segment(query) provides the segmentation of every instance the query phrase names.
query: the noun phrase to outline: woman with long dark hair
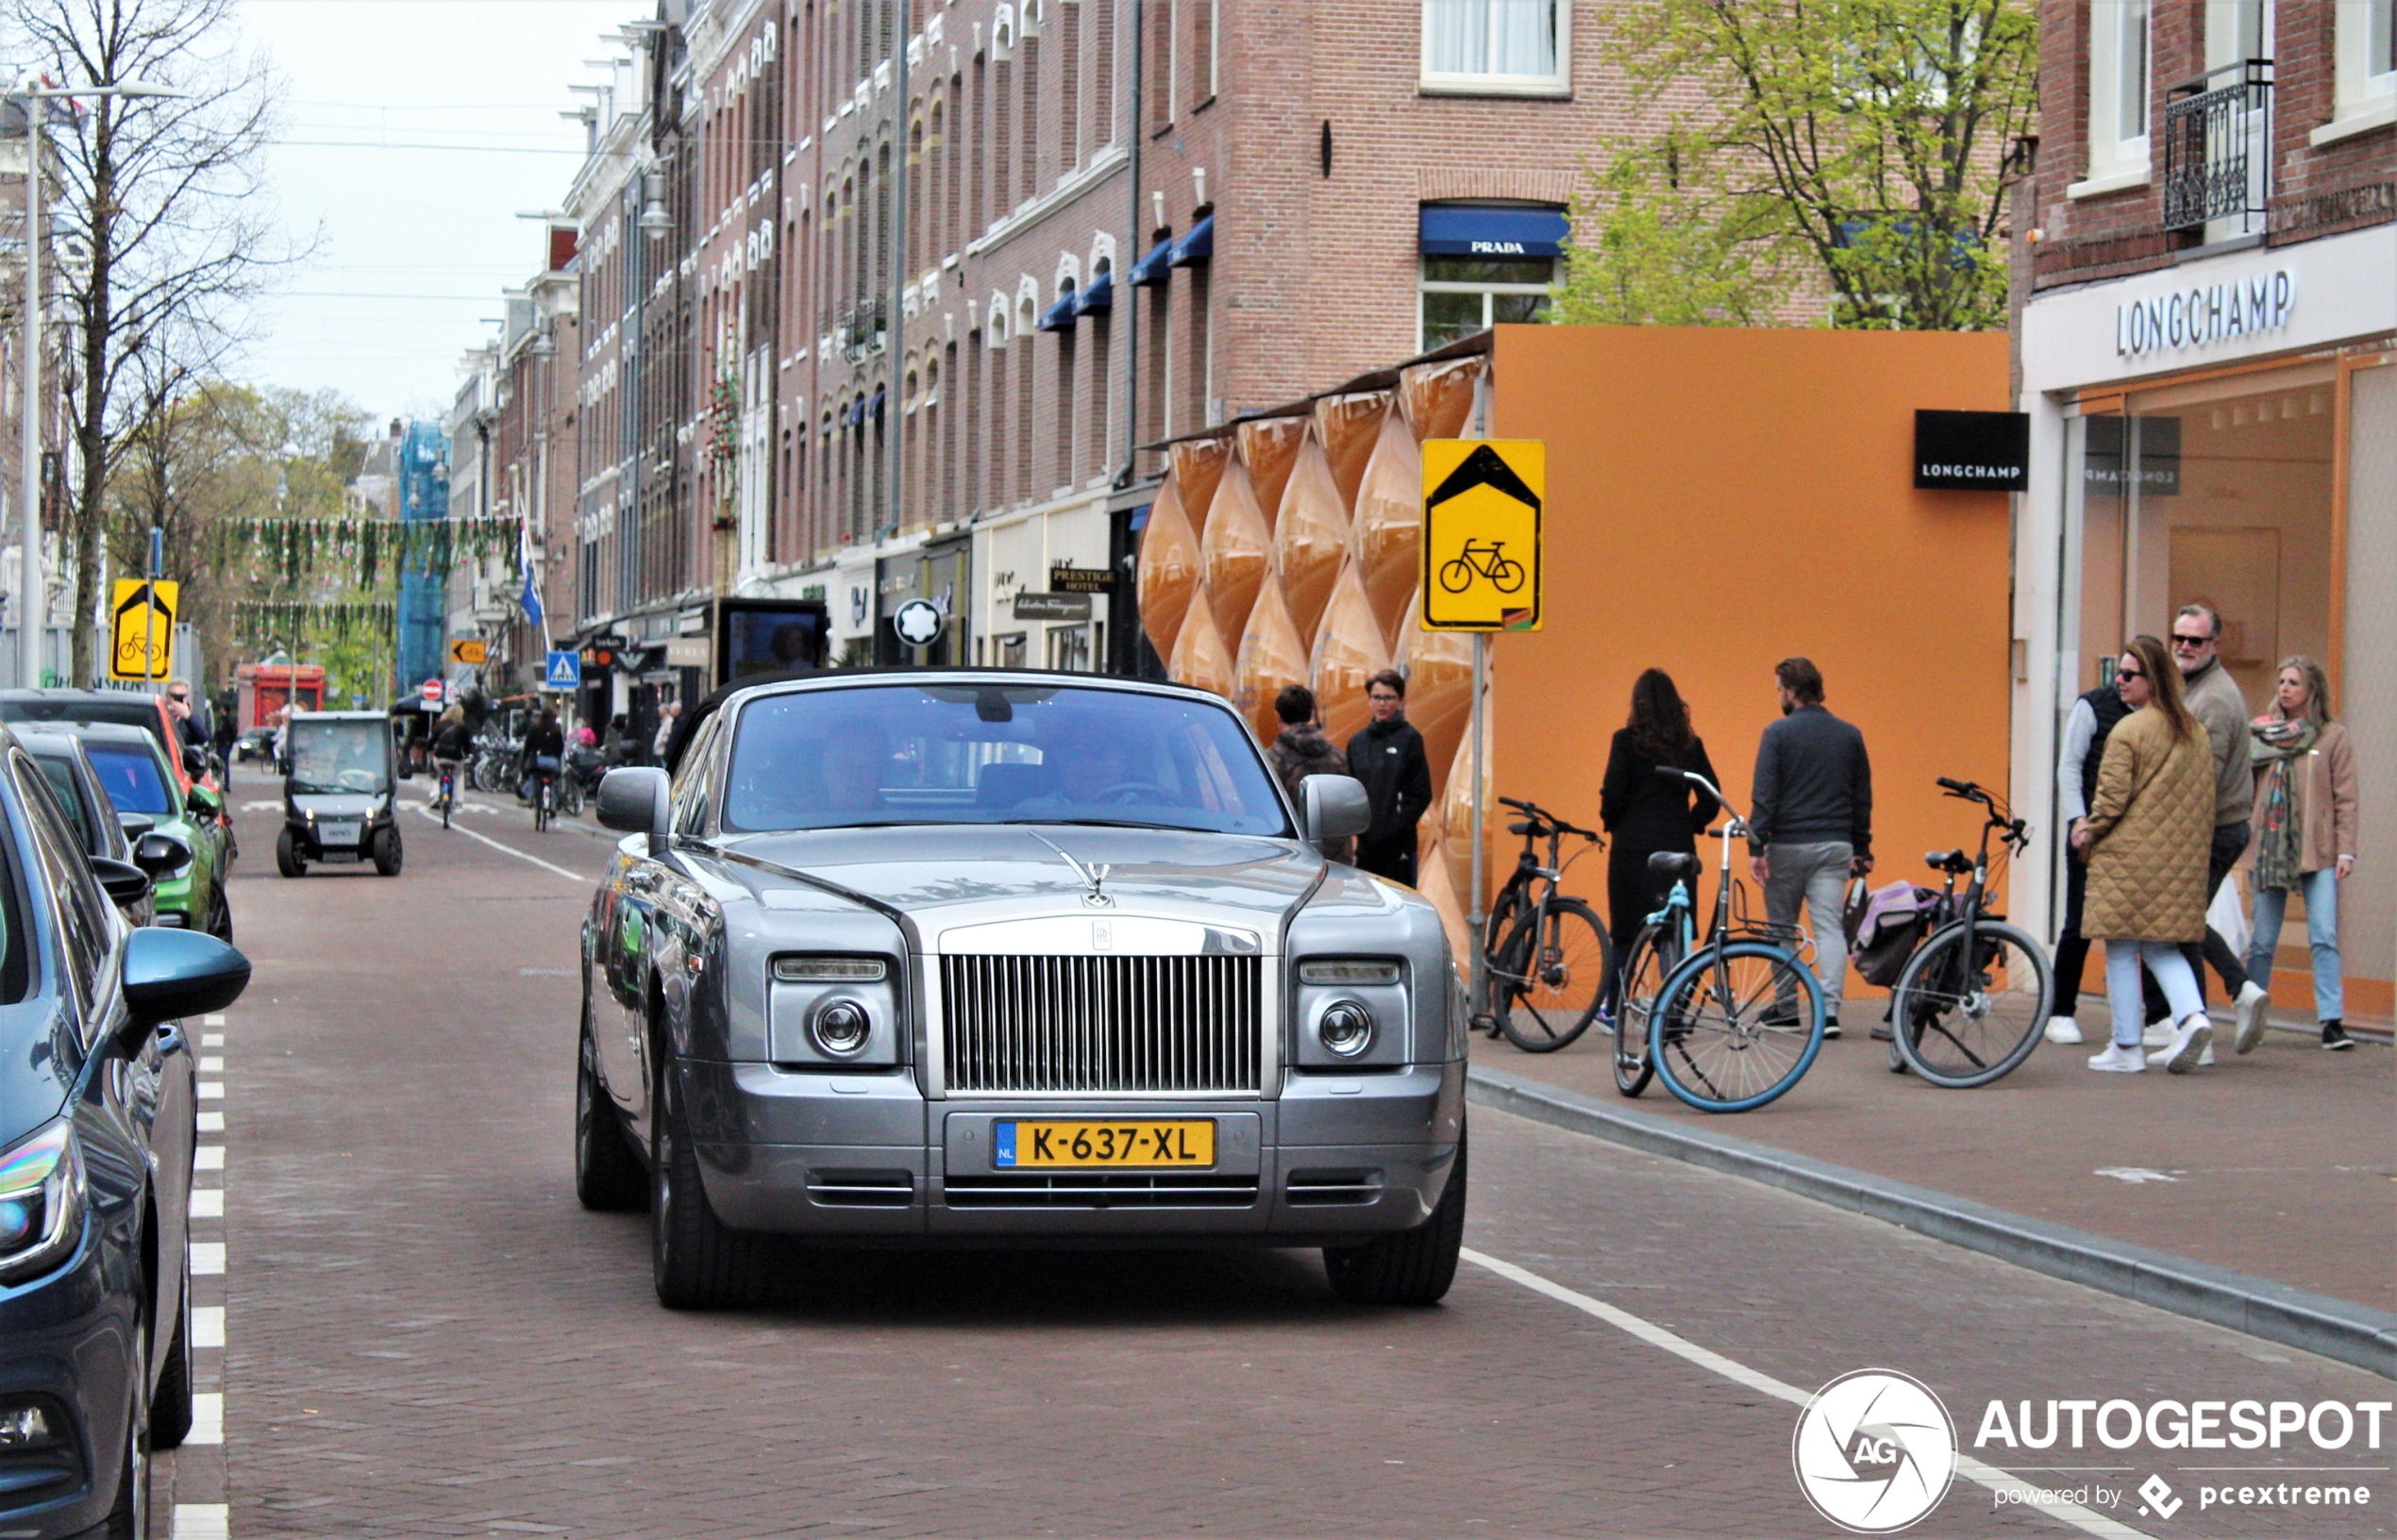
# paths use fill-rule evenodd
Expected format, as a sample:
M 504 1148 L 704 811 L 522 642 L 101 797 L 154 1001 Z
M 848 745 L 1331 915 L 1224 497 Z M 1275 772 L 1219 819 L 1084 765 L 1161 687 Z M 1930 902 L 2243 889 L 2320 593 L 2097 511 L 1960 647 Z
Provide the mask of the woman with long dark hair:
M 1705 829 L 1718 809 L 1718 799 L 1685 781 L 1668 781 L 1653 773 L 1660 765 L 1696 772 L 1719 785 L 1701 741 L 1692 730 L 1688 710 L 1668 674 L 1651 666 L 1634 684 L 1628 724 L 1614 734 L 1601 791 L 1601 824 L 1609 835 L 1608 897 L 1615 968 L 1618 969 L 1643 922 L 1661 903 L 1664 890 L 1649 874 L 1649 857 L 1660 851 L 1695 854 L 1695 836 Z M 1609 980 L 1607 999 L 1610 1013 L 1617 1009 L 1618 978 Z

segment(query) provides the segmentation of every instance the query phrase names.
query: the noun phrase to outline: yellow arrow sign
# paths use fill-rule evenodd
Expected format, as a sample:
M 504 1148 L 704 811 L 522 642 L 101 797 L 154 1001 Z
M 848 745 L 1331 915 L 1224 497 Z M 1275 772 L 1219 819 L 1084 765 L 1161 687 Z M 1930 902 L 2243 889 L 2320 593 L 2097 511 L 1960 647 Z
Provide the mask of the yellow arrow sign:
M 488 644 L 481 639 L 455 638 L 450 641 L 448 648 L 449 659 L 452 663 L 461 665 L 480 665 L 486 662 L 488 654 Z
M 1424 518 L 1421 543 L 1420 623 L 1427 629 L 1486 631 L 1540 629 L 1542 590 L 1541 523 L 1545 486 L 1544 441 L 1426 440 L 1422 445 Z
M 122 681 L 156 682 L 169 678 L 172 669 L 174 629 L 179 603 L 179 583 L 169 580 L 118 579 L 113 584 L 109 667 L 110 678 Z

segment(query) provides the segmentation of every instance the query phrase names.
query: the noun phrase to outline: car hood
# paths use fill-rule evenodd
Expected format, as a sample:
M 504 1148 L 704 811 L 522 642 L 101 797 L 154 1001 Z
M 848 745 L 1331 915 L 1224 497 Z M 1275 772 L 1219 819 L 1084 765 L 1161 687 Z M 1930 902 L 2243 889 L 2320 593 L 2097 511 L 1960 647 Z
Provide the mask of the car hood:
M 319 818 L 367 818 L 377 811 L 382 799 L 379 794 L 294 794 L 290 795 L 289 801 L 293 809 L 303 813 L 312 813 Z
M 828 830 L 737 837 L 723 847 L 738 863 L 762 862 L 841 890 L 878 907 L 905 914 L 922 933 L 1013 914 L 1104 912 L 1197 913 L 1273 935 L 1320 881 L 1325 863 L 1312 848 L 1293 840 L 1162 829 L 1043 825 L 918 825 L 900 828 Z M 1105 865 L 1104 907 L 1084 904 L 1091 886 L 1060 851 L 1089 871 Z

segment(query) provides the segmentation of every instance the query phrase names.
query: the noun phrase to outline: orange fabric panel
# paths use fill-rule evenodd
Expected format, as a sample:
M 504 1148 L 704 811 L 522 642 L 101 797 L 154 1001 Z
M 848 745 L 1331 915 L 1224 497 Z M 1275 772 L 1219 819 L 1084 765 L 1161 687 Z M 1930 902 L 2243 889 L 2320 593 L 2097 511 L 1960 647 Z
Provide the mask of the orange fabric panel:
M 1319 435 L 1307 432 L 1287 479 L 1275 529 L 1275 563 L 1293 619 L 1302 636 L 1312 638 L 1317 628 L 1347 547 L 1349 519 L 1346 500 L 1342 497 Z
M 1448 881 L 1461 902 L 1471 893 L 1471 835 L 1477 804 L 1485 811 L 1484 857 L 1485 895 L 1502 885 L 1505 873 L 1495 870 L 1504 854 L 1502 822 L 1487 813 L 1506 811 L 1496 807 L 1494 782 L 1487 774 L 1479 778 L 1478 792 L 1469 733 L 1460 742 L 1442 787 L 1440 808 Z M 1485 751 L 1493 770 L 1499 762 L 1499 747 L 1494 735 L 1485 735 Z
M 1477 384 L 1488 368 L 1488 356 L 1471 357 L 1416 365 L 1400 372 L 1400 399 L 1407 422 L 1416 440 L 1462 437 L 1469 416 Z
M 1412 592 L 1401 618 L 1397 665 L 1407 675 L 1407 717 L 1423 735 L 1433 785 L 1440 785 L 1469 726 L 1473 642 L 1469 633 L 1424 630 L 1415 622 L 1419 607 Z
M 1234 692 L 1234 664 L 1213 617 L 1205 586 L 1201 583 L 1177 637 L 1168 668 L 1174 682 L 1200 689 L 1230 698 Z
M 1275 523 L 1283 493 L 1311 418 L 1302 414 L 1241 422 L 1235 431 L 1239 460 L 1247 467 L 1257 505 L 1270 527 Z
M 1353 510 L 1356 494 L 1377 439 L 1382 420 L 1388 411 L 1394 399 L 1390 392 L 1369 392 L 1319 398 L 1313 406 L 1316 431 L 1326 450 L 1344 511 Z
M 1386 644 L 1395 649 L 1407 605 L 1417 585 L 1423 503 L 1422 460 L 1415 440 L 1399 414 L 1385 413 L 1373 453 L 1356 496 L 1349 545 Z
M 1208 439 L 1185 441 L 1172 444 L 1168 451 L 1172 478 L 1180 485 L 1183 511 L 1195 536 L 1203 536 L 1219 482 L 1232 455 L 1232 442 L 1227 435 Z
M 1218 630 L 1224 638 L 1237 638 L 1243 633 L 1250 608 L 1272 560 L 1273 550 L 1270 532 L 1256 501 L 1247 471 L 1236 459 L 1226 465 L 1214 498 L 1214 509 L 1200 540 L 1202 561 Z
M 1200 579 L 1201 557 L 1198 542 L 1183 512 L 1176 477 L 1170 474 L 1163 481 L 1144 527 L 1136 569 L 1136 589 L 1142 628 L 1160 658 L 1173 658 L 1178 632 Z
M 1334 744 L 1343 745 L 1370 719 L 1366 687 L 1370 676 L 1390 666 L 1390 659 L 1363 582 L 1353 562 L 1345 562 L 1340 569 L 1311 649 L 1311 677 L 1325 731 Z
M 1445 842 L 1435 836 L 1419 843 L 1417 866 L 1418 879 L 1417 892 L 1433 905 L 1438 913 L 1449 945 L 1451 965 L 1456 969 L 1460 983 L 1469 983 L 1472 950 L 1468 922 L 1449 874 L 1450 868 Z
M 1272 745 L 1281 728 L 1274 702 L 1282 689 L 1306 682 L 1310 661 L 1308 649 L 1292 621 L 1278 580 L 1268 573 L 1261 586 L 1241 637 L 1234 667 L 1234 701 L 1249 722 L 1261 744 Z

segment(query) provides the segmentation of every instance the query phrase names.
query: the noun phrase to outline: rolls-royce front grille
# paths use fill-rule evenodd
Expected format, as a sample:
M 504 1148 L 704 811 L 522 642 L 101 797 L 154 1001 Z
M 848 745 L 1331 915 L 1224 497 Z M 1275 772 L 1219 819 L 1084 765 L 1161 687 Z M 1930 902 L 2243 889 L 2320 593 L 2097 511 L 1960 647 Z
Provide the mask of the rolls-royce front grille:
M 950 1177 L 943 1183 L 944 1200 L 950 1209 L 1028 1209 L 1253 1208 L 1259 1195 L 1259 1179 L 1253 1175 L 1159 1173 L 1151 1174 L 1078 1172 L 1064 1174 Z
M 1263 961 L 1255 956 L 951 956 L 941 958 L 946 1081 L 949 1093 L 1256 1093 L 1260 1086 Z

